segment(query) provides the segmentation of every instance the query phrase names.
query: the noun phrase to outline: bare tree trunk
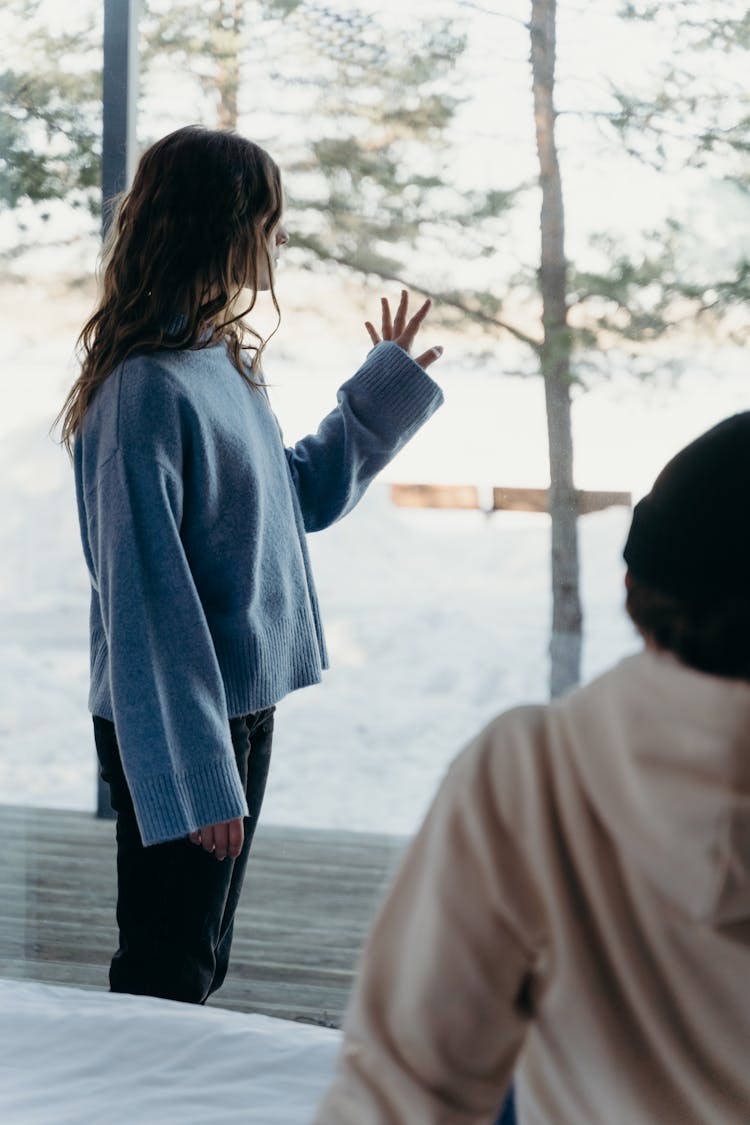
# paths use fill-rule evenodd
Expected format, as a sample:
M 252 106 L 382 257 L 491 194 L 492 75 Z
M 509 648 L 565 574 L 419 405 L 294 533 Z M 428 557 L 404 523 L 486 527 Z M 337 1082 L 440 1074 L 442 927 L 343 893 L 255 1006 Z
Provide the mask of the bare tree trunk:
M 216 16 L 218 26 L 222 39 L 222 48 L 218 52 L 218 66 L 216 84 L 219 95 L 218 114 L 218 128 L 224 130 L 233 130 L 237 128 L 238 112 L 239 62 L 240 38 L 242 26 L 244 0 L 220 0 Z
M 550 469 L 551 558 L 553 609 L 552 632 L 550 651 L 550 694 L 554 697 L 580 681 L 582 611 L 580 606 L 577 531 L 577 499 L 573 479 L 573 448 L 571 423 L 570 374 L 571 344 L 567 321 L 567 268 L 564 243 L 564 209 L 561 178 L 556 146 L 554 95 L 556 47 L 556 0 L 533 0 L 530 29 L 535 125 L 542 197 L 540 225 L 541 237 L 540 285 L 542 298 L 544 340 L 540 358 L 545 387 Z

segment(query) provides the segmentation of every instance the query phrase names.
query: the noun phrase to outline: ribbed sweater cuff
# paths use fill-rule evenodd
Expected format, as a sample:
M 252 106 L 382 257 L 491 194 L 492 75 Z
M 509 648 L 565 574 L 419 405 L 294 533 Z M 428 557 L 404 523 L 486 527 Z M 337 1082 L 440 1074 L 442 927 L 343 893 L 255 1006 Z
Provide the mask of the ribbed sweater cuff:
M 363 366 L 349 382 L 349 386 L 356 392 L 361 391 L 376 398 L 380 412 L 397 422 L 402 436 L 407 440 L 444 401 L 443 392 L 437 384 L 415 361 L 407 352 L 394 342 L 384 340 L 372 350 Z
M 210 762 L 198 769 L 180 775 L 164 774 L 129 783 L 144 846 L 182 837 L 202 826 L 222 822 L 247 815 L 247 804 L 234 759 L 229 757 Z

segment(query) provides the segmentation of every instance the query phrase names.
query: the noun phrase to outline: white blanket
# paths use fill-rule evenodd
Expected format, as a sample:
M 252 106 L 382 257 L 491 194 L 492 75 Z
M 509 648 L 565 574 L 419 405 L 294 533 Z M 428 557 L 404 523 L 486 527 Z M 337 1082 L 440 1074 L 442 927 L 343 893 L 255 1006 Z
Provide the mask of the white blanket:
M 306 1125 L 332 1073 L 340 1033 L 328 1029 L 276 1019 L 149 998 L 49 986 L 33 982 L 0 980 L 0 1121 L 5 1125 L 208 1125 Z

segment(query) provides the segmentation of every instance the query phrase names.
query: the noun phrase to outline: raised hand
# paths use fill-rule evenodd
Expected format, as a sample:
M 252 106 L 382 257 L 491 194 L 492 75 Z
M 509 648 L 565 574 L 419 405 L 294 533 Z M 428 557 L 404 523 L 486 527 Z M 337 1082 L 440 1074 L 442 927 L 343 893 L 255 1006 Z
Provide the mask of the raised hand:
M 407 290 L 402 290 L 395 318 L 392 320 L 389 303 L 386 298 L 381 298 L 382 314 L 382 322 L 381 335 L 379 335 L 370 321 L 364 323 L 374 345 L 384 340 L 392 340 L 410 354 L 413 343 L 431 307 L 431 301 L 429 297 L 407 323 L 408 304 L 409 296 Z M 424 369 L 440 357 L 443 352 L 442 346 L 435 346 L 416 357 L 415 362 Z

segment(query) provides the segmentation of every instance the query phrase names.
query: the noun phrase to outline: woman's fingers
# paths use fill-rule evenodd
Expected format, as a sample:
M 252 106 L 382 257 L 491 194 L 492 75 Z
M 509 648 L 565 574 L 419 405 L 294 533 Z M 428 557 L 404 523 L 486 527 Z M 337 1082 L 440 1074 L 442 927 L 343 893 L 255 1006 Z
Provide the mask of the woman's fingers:
M 443 350 L 442 346 L 436 346 L 423 353 L 415 359 L 415 362 L 424 369 L 437 360 L 443 354 Z
M 381 298 L 382 316 L 382 338 L 387 340 L 392 339 L 392 327 L 391 314 L 388 300 L 385 298 Z
M 227 854 L 232 858 L 237 858 L 241 853 L 244 841 L 244 826 L 242 818 L 238 818 L 229 822 L 228 829 L 228 847 Z
M 214 854 L 216 859 L 222 861 L 228 857 L 237 858 L 241 852 L 244 838 L 243 822 L 240 817 L 227 822 L 223 822 L 214 826 Z
M 229 827 L 228 823 L 220 823 L 215 826 L 214 831 L 214 855 L 216 859 L 222 861 L 227 857 L 229 850 Z
M 408 349 L 413 342 L 419 329 L 428 313 L 431 306 L 431 299 L 428 298 L 410 320 L 401 334 L 398 340 L 402 347 Z
M 395 340 L 403 333 L 406 322 L 406 318 L 408 307 L 408 294 L 407 290 L 402 290 L 399 304 L 393 326 L 393 336 Z
M 237 858 L 242 850 L 244 839 L 244 826 L 242 818 L 237 818 L 230 821 L 205 826 L 189 835 L 190 841 L 195 844 L 199 844 L 208 852 L 213 854 L 217 860 L 223 860 L 228 857 Z
M 401 294 L 395 317 L 392 319 L 388 298 L 381 298 L 382 321 L 382 337 L 370 321 L 366 321 L 365 325 L 373 345 L 377 345 L 383 340 L 392 340 L 409 353 L 417 334 L 430 310 L 432 302 L 428 297 L 414 315 L 407 321 L 409 297 L 408 291 L 404 289 Z M 417 361 L 423 368 L 435 361 L 442 353 L 442 349 L 435 347 L 424 353 Z

